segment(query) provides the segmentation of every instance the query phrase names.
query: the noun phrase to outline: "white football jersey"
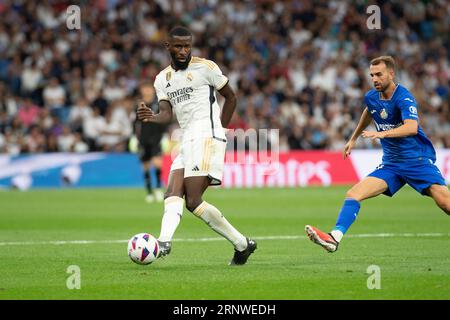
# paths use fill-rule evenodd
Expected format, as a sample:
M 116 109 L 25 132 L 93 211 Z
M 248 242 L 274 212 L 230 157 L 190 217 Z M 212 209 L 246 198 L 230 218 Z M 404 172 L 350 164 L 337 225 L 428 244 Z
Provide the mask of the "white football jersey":
M 176 71 L 170 66 L 161 71 L 156 77 L 154 85 L 158 99 L 158 101 L 165 100 L 169 101 L 175 113 L 180 126 L 183 130 L 183 138 L 202 137 L 212 137 L 218 139 L 224 140 L 225 136 L 220 119 L 220 108 L 217 102 L 215 90 L 220 90 L 228 83 L 228 79 L 222 73 L 219 67 L 212 61 L 197 57 L 192 57 L 187 69 Z

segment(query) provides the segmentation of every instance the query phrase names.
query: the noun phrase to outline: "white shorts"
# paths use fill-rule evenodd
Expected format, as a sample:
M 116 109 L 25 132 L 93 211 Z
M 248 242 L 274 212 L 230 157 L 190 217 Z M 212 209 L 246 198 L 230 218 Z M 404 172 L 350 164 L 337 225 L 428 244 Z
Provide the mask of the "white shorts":
M 170 171 L 180 169 L 184 169 L 184 177 L 207 176 L 211 178 L 210 185 L 220 185 L 222 180 L 226 146 L 226 140 L 217 139 L 212 137 L 204 137 L 200 138 L 195 138 L 182 142 L 180 152 L 173 162 Z

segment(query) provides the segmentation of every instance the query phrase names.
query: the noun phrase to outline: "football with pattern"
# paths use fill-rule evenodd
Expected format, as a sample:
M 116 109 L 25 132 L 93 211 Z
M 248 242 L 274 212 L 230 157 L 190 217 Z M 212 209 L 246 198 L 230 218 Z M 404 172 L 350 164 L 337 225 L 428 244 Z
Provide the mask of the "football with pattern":
M 132 261 L 138 264 L 145 265 L 151 264 L 153 262 L 158 258 L 159 252 L 159 247 L 157 239 L 149 233 L 140 233 L 135 235 L 129 240 L 128 245 L 128 255 Z

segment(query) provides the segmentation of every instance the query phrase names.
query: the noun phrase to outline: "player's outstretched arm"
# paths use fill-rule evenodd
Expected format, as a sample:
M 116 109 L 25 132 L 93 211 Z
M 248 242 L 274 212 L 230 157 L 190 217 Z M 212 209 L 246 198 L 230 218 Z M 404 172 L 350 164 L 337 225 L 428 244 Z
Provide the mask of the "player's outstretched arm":
M 222 110 L 221 119 L 222 127 L 226 129 L 228 125 L 231 120 L 233 113 L 236 107 L 237 100 L 234 92 L 231 88 L 228 83 L 218 92 L 225 98 L 225 102 Z
M 405 119 L 402 125 L 396 128 L 390 130 L 378 132 L 374 131 L 363 131 L 362 137 L 367 138 L 374 139 L 379 138 L 381 139 L 386 138 L 400 138 L 409 136 L 416 135 L 418 131 L 418 121 L 411 119 Z
M 169 102 L 162 99 L 159 103 L 159 113 L 155 114 L 152 109 L 146 106 L 144 102 L 141 102 L 138 109 L 137 108 L 137 113 L 138 119 L 144 122 L 150 122 L 154 123 L 165 124 L 169 123 L 172 119 L 172 110 L 171 106 Z
M 358 124 L 350 139 L 346 145 L 345 145 L 343 153 L 344 159 L 348 157 L 351 153 L 351 151 L 356 143 L 356 142 L 358 138 L 371 122 L 372 118 L 369 113 L 367 107 L 366 107 L 363 112 L 361 116 Z

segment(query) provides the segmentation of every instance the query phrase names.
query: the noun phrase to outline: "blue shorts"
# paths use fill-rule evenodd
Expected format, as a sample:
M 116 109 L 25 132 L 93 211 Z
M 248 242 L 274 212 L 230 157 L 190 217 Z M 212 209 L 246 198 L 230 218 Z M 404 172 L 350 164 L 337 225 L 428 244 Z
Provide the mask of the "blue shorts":
M 391 197 L 407 183 L 418 192 L 423 195 L 427 195 L 425 190 L 434 184 L 442 185 L 446 185 L 445 179 L 443 177 L 437 166 L 428 162 L 421 162 L 423 163 L 407 164 L 402 163 L 394 164 L 381 164 L 371 173 L 367 176 L 379 178 L 383 180 L 387 183 L 388 187 L 384 194 Z

